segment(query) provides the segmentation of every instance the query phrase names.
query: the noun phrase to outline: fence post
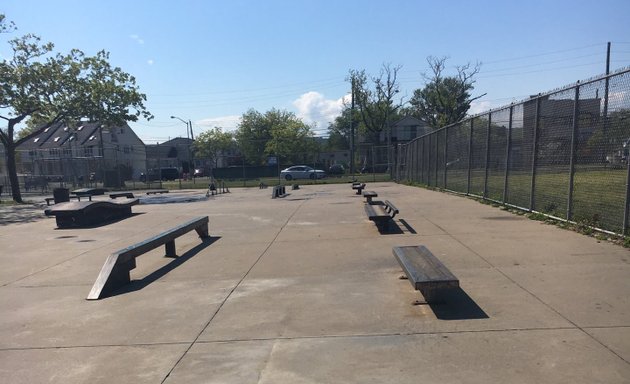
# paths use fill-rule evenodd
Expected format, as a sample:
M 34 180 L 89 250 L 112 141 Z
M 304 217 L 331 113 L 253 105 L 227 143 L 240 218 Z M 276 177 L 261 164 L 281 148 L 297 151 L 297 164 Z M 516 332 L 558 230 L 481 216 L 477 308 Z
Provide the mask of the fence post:
M 535 110 L 534 131 L 532 154 L 531 180 L 530 191 L 530 203 L 529 210 L 532 211 L 535 209 L 535 198 L 536 176 L 537 161 L 538 141 L 538 135 L 540 119 L 540 103 L 541 99 L 539 95 L 536 100 Z
M 630 225 L 629 221 L 630 221 L 630 168 L 630 159 L 626 158 L 627 167 L 626 182 L 626 190 L 625 205 L 624 218 L 622 232 L 624 235 L 628 235 L 628 230 Z
M 447 189 L 447 179 L 448 159 L 448 137 L 449 127 L 446 127 L 445 129 L 444 158 L 444 188 Z
M 484 187 L 483 192 L 483 198 L 485 199 L 487 198 L 488 182 L 489 167 L 490 147 L 491 124 L 492 119 L 492 115 L 491 111 L 488 115 L 487 133 L 486 144 L 485 167 Z
M 513 119 L 513 104 L 511 104 L 509 112 L 509 119 L 507 137 L 506 149 L 505 172 L 504 184 L 503 193 L 503 204 L 507 203 L 508 185 L 509 168 L 510 164 L 511 148 L 511 142 Z
M 438 173 L 440 157 L 440 135 L 439 131 L 435 131 L 435 186 L 437 189 L 438 185 Z
M 571 221 L 573 214 L 573 201 L 574 181 L 575 169 L 576 153 L 578 129 L 579 125 L 578 123 L 579 111 L 579 95 L 580 85 L 578 80 L 575 89 L 575 95 L 573 113 L 572 131 L 570 153 L 570 168 L 567 203 L 566 219 Z
M 433 174 L 433 170 L 431 167 L 431 161 L 433 158 L 433 145 L 432 147 L 431 143 L 433 140 L 433 133 L 429 136 L 429 142 L 427 146 L 429 147 L 429 153 L 427 157 L 427 185 L 431 187 L 431 177 Z
M 470 124 L 468 150 L 468 162 L 467 183 L 467 187 L 466 194 L 468 195 L 470 194 L 471 184 L 471 172 L 472 166 L 473 144 L 473 130 L 474 118 L 470 118 Z

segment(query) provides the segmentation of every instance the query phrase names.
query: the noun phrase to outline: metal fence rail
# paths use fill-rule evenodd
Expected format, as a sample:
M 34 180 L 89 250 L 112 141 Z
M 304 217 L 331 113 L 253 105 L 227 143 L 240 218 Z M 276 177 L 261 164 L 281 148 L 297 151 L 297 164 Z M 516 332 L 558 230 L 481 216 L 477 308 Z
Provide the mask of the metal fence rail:
M 471 117 L 418 138 L 408 143 L 399 145 L 396 171 L 398 180 L 421 184 L 475 196 L 574 222 L 578 222 L 619 234 L 627 234 L 629 229 L 630 171 L 629 151 L 630 145 L 630 69 L 626 68 L 616 73 L 578 83 L 562 89 L 538 95 L 527 100 Z

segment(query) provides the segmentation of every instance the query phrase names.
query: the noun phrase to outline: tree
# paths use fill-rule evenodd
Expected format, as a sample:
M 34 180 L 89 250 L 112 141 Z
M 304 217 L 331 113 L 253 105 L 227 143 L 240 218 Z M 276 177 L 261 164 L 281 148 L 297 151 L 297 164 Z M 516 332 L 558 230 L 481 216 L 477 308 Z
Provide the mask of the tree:
M 427 61 L 432 72 L 431 76 L 424 76 L 427 82 L 424 88 L 415 90 L 413 96 L 408 103 L 412 106 L 406 112 L 425 121 L 432 127 L 437 129 L 464 119 L 472 102 L 484 96 L 471 97 L 470 93 L 474 88 L 474 76 L 481 70 L 478 62 L 473 68 L 470 63 L 463 66 L 456 66 L 457 76 L 444 76 L 446 57 L 440 58 L 428 57 Z
M 15 149 L 30 136 L 16 137 L 16 127 L 26 119 L 33 119 L 44 124 L 33 130 L 35 134 L 58 122 L 75 123 L 82 120 L 97 121 L 106 125 L 121 125 L 128 121 L 137 121 L 140 116 L 150 120 L 153 116 L 145 109 L 146 96 L 138 91 L 134 77 L 109 64 L 109 54 L 104 51 L 98 52 L 96 56 L 89 57 L 79 50 L 73 49 L 68 54 L 52 53 L 54 46 L 51 42 L 43 44 L 38 36 L 30 34 L 8 41 L 13 53 L 11 58 L 0 63 L 0 118 L 7 121 L 7 127 L 0 130 L 0 141 L 6 149 L 7 165 L 13 198 L 17 202 L 22 202 L 17 175 Z
M 372 84 L 369 83 L 368 77 L 364 71 L 351 70 L 348 79 L 354 86 L 354 96 L 358 112 L 362 126 L 363 132 L 372 143 L 378 143 L 382 132 L 386 130 L 390 122 L 395 116 L 402 103 L 402 98 L 395 104 L 394 99 L 399 92 L 399 84 L 397 78 L 398 73 L 402 67 L 398 66 L 393 67 L 389 64 L 383 64 L 379 76 L 370 78 Z
M 351 125 L 352 121 L 351 116 L 352 110 L 347 107 L 342 110 L 340 115 L 335 118 L 334 122 L 331 123 L 328 128 L 328 143 L 327 148 L 330 150 L 346 150 L 350 148 L 351 136 Z
M 250 109 L 242 115 L 240 122 L 235 133 L 235 137 L 242 153 L 245 159 L 249 164 L 258 165 L 265 163 L 264 153 L 267 141 L 271 139 L 270 127 L 266 124 L 264 116 L 259 112 L 253 109 Z
M 314 153 L 316 148 L 311 127 L 306 124 L 292 113 L 286 111 L 282 113 L 282 119 L 274 122 L 271 126 L 271 140 L 267 142 L 265 149 L 266 155 L 270 156 L 277 155 L 280 161 L 285 161 L 291 163 L 297 163 L 306 162 L 308 155 Z
M 289 111 L 273 109 L 263 114 L 252 109 L 243 114 L 235 136 L 240 148 L 248 163 L 256 165 L 265 164 L 268 156 L 279 156 L 285 160 L 293 162 L 299 160 L 299 155 L 312 151 L 312 129 Z
M 222 128 L 218 127 L 203 132 L 198 135 L 193 145 L 197 157 L 206 158 L 212 162 L 214 168 L 218 167 L 218 161 L 221 154 L 235 147 L 236 143 L 234 139 L 234 135 L 230 132 L 223 132 Z
M 16 29 L 15 25 L 12 21 L 8 21 L 6 20 L 6 16 L 4 14 L 0 14 L 0 33 L 6 33 L 14 31 Z

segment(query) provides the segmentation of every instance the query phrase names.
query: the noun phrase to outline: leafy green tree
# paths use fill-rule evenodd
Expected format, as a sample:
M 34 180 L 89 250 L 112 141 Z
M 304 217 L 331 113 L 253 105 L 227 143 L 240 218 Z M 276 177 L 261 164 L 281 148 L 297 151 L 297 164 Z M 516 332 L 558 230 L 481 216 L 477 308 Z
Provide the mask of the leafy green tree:
M 425 76 L 426 83 L 424 88 L 415 90 L 413 96 L 409 102 L 410 106 L 406 112 L 426 122 L 435 129 L 463 120 L 470 108 L 471 103 L 486 94 L 472 98 L 470 93 L 474 88 L 474 76 L 480 71 L 480 64 L 476 64 L 473 68 L 470 64 L 456 67 L 457 75 L 453 76 L 444 76 L 446 58 L 427 57 L 427 61 L 433 73 L 429 76 Z
M 22 202 L 16 170 L 15 150 L 28 136 L 16 137 L 16 127 L 26 119 L 33 119 L 44 124 L 30 132 L 36 134 L 54 123 L 62 121 L 70 124 L 82 120 L 97 121 L 107 125 L 121 125 L 128 121 L 137 121 L 140 116 L 150 120 L 153 116 L 145 109 L 146 96 L 138 91 L 134 77 L 109 64 L 109 54 L 104 51 L 98 52 L 96 56 L 89 57 L 79 50 L 73 49 L 67 54 L 53 53 L 53 43 L 42 43 L 38 36 L 30 34 L 8 41 L 13 53 L 12 57 L 0 63 L 0 118 L 8 122 L 6 128 L 0 129 L 0 142 L 5 146 L 9 178 L 11 183 L 13 199 L 17 202 Z
M 311 140 L 313 136 L 311 128 L 289 111 L 273 109 L 263 114 L 252 109 L 243 114 L 235 136 L 240 148 L 248 163 L 255 165 L 265 164 L 268 156 L 277 156 L 286 161 L 296 161 L 300 155 L 312 151 L 313 145 Z
M 194 143 L 194 149 L 197 157 L 205 158 L 210 160 L 215 168 L 217 168 L 219 156 L 227 151 L 236 147 L 234 136 L 231 132 L 223 132 L 222 128 L 216 127 L 199 134 Z
M 340 115 L 335 118 L 334 122 L 331 123 L 328 128 L 328 137 L 327 149 L 332 150 L 346 150 L 350 148 L 351 138 L 351 125 L 352 121 L 351 110 L 348 106 L 342 110 Z
M 281 162 L 284 161 L 291 163 L 297 163 L 307 161 L 310 154 L 313 154 L 316 150 L 316 145 L 313 139 L 313 133 L 310 127 L 298 118 L 292 113 L 284 111 L 282 120 L 276 120 L 271 126 L 272 139 L 266 143 L 265 152 L 268 156 L 274 155 L 278 155 Z
M 235 133 L 235 137 L 240 149 L 248 164 L 255 165 L 260 165 L 265 163 L 265 148 L 266 144 L 271 138 L 270 128 L 267 123 L 264 115 L 254 109 L 250 109 L 242 115 L 240 122 Z

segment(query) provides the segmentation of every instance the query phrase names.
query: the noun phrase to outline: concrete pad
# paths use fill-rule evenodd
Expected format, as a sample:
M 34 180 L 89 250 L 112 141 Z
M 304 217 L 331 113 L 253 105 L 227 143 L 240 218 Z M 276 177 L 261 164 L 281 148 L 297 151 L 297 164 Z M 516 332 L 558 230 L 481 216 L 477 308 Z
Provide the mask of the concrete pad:
M 149 384 L 161 382 L 189 346 L 189 344 L 165 344 L 161 345 L 84 347 L 18 350 L 0 350 L 0 376 L 4 383 L 51 383 L 55 384 L 80 383 L 144 383 Z
M 627 327 L 614 327 L 592 328 L 587 328 L 583 330 L 588 333 L 588 334 L 608 348 L 627 362 L 630 362 L 630 327 L 626 326 Z
M 45 381 L 70 383 L 135 381 L 142 382 L 414 382 L 628 383 L 630 298 L 628 250 L 523 218 L 463 197 L 391 183 L 368 183 L 368 189 L 377 191 L 380 199 L 392 201 L 401 211 L 395 222 L 400 230 L 380 234 L 363 213 L 363 197 L 354 195 L 349 185 L 307 185 L 282 199 L 271 199 L 271 190 L 239 189 L 201 202 L 136 206 L 130 218 L 96 228 L 56 230 L 54 220 L 28 219 L 24 224 L 0 223 L 0 308 L 0 381 L 20 384 Z M 160 248 L 139 257 L 132 273 L 133 283 L 101 301 L 84 300 L 107 255 L 202 214 L 210 217 L 210 240 L 202 243 L 193 232 L 176 239 L 178 259 L 164 258 Z M 453 292 L 443 304 L 415 305 L 424 298 L 407 282 L 390 249 L 395 245 L 426 245 L 460 280 L 461 289 Z
M 610 326 L 617 327 L 630 325 L 630 297 L 626 291 L 630 274 L 630 265 L 592 264 L 528 267 L 515 267 L 502 269 L 506 275 L 570 321 L 581 327 L 605 327 Z
M 85 300 L 91 286 L 79 286 L 16 288 L 2 287 L 3 293 L 0 297 L 0 305 L 5 313 L 12 315 L 0 317 L 0 349 L 142 344 L 192 342 L 201 331 L 237 282 L 232 280 L 218 281 L 154 283 L 145 286 L 140 282 L 130 285 L 126 293 L 96 301 Z
M 595 239 L 548 225 L 541 224 L 539 230 L 511 234 L 507 236 L 490 232 L 483 234 L 453 234 L 455 238 L 464 243 L 493 265 L 499 267 L 521 265 L 525 266 L 536 265 L 548 265 L 606 263 L 621 263 L 630 264 L 630 252 L 618 246 L 604 242 L 599 242 Z
M 422 335 L 398 335 L 287 339 L 222 343 L 196 343 L 165 383 L 241 383 L 245 382 L 268 383 L 383 383 L 387 382 L 406 383 L 568 383 L 626 383 L 630 378 L 630 367 L 624 362 L 582 332 L 575 330 L 534 330 L 524 331 L 453 333 Z
M 408 281 L 399 279 L 401 272 L 394 267 L 381 273 L 361 273 L 344 276 L 338 274 L 309 277 L 277 278 L 256 278 L 255 270 L 230 296 L 216 317 L 200 337 L 202 341 L 218 341 L 286 337 L 305 337 L 423 332 L 440 332 L 487 330 L 553 328 L 571 327 L 569 323 L 525 291 L 516 287 L 496 271 L 485 269 L 468 271 L 467 275 L 461 276 L 464 293 L 449 303 L 432 306 L 424 305 L 413 305 L 414 301 L 423 300 L 422 295 L 413 289 Z M 438 321 L 439 317 L 451 321 Z M 473 280 L 472 276 L 481 277 Z

